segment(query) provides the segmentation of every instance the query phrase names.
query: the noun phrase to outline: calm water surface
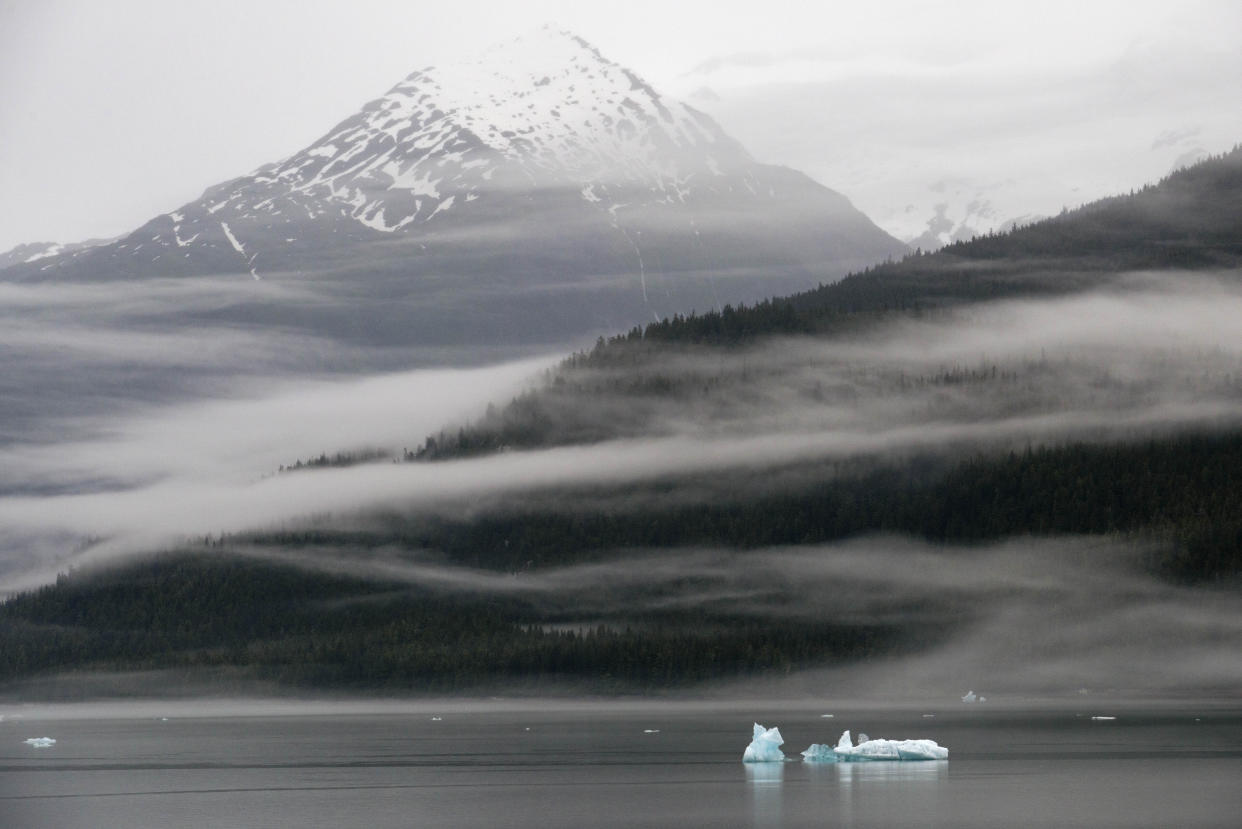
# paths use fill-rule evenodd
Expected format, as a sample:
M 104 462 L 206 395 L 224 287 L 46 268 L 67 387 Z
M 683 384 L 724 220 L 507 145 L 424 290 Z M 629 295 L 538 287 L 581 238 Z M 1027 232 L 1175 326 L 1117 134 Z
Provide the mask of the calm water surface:
M 0 825 L 3 829 L 144 827 L 806 827 L 1237 827 L 1242 825 L 1242 707 L 1101 710 L 1093 708 L 1027 711 L 982 706 L 916 710 L 792 709 L 779 706 L 610 706 L 601 702 L 597 708 L 550 704 L 539 710 L 462 709 L 289 716 L 169 716 L 40 719 L 38 714 L 8 715 L 0 725 Z M 782 728 L 786 753 L 794 757 L 811 742 L 834 742 L 844 728 L 888 738 L 929 737 L 951 748 L 948 762 L 807 765 L 800 762 L 744 766 L 740 761 L 754 720 Z M 53 748 L 33 749 L 21 741 L 34 735 L 55 737 Z M 1092 714 L 1115 714 L 1116 721 L 1091 720 Z

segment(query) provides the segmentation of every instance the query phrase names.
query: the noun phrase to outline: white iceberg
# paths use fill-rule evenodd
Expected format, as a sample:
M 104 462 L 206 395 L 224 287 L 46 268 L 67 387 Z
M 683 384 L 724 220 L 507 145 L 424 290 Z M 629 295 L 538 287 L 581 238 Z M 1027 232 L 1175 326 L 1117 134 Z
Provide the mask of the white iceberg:
M 24 743 L 36 748 L 45 748 L 53 745 L 57 742 L 54 738 L 46 737 L 27 738 Z
M 813 744 L 801 753 L 805 762 L 847 762 L 948 760 L 948 748 L 939 746 L 935 741 L 927 739 L 901 740 L 875 739 L 861 739 L 857 745 L 853 743 L 850 732 L 846 729 L 835 748 L 822 744 Z
M 980 695 L 976 695 L 971 689 L 966 694 L 961 697 L 962 703 L 967 703 L 986 702 L 986 697 Z
M 755 722 L 753 729 L 753 739 L 744 752 L 743 762 L 783 762 L 786 758 L 780 748 L 784 741 L 777 726 L 769 729 Z

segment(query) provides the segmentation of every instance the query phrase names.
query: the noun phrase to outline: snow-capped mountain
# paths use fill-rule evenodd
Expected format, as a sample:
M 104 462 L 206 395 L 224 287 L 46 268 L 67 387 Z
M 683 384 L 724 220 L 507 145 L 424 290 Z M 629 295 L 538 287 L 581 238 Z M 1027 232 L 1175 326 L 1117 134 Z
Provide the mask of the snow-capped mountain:
M 396 298 L 412 307 L 437 307 L 431 317 L 443 328 L 446 305 L 469 317 L 527 307 L 551 331 L 569 334 L 613 328 L 656 316 L 767 296 L 815 284 L 905 250 L 840 196 L 792 170 L 758 164 L 705 114 L 662 96 L 633 72 L 605 58 L 594 47 L 569 33 L 549 28 L 493 48 L 472 61 L 418 70 L 306 148 L 285 159 L 208 189 L 201 198 L 155 219 L 113 244 L 23 262 L 3 271 L 6 279 L 112 279 L 198 275 L 247 275 L 253 279 L 318 277 L 349 281 L 356 295 L 373 282 L 388 308 Z
M 0 253 L 0 270 L 17 265 L 30 263 L 62 254 L 75 253 L 110 242 L 110 239 L 91 239 L 74 243 L 41 242 L 25 243 Z

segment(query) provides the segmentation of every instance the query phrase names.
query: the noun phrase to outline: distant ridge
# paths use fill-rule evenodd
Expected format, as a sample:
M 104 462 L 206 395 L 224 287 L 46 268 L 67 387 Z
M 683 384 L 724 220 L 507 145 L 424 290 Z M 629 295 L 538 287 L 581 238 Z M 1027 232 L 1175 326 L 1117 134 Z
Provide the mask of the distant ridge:
M 1030 224 L 948 245 L 933 253 L 912 252 L 902 258 L 870 266 L 839 281 L 751 307 L 734 307 L 724 316 L 717 313 L 697 314 L 647 326 L 649 336 L 700 341 L 756 337 L 768 334 L 818 331 L 871 315 L 904 310 L 922 310 L 982 300 L 1067 293 L 1105 286 L 1120 274 L 1148 269 L 1175 270 L 1235 269 L 1242 266 L 1242 144 L 1229 151 L 1172 172 L 1158 182 L 1121 195 L 1108 197 Z

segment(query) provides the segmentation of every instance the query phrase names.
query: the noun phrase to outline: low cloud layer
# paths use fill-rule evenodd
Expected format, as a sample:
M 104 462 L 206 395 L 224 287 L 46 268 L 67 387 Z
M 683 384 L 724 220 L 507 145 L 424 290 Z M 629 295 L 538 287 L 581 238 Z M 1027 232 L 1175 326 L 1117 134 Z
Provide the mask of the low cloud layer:
M 13 449 L 4 454 L 11 485 L 34 487 L 110 478 L 140 487 L 190 481 L 214 483 L 222 487 L 255 485 L 282 466 L 310 459 L 325 451 L 344 452 L 378 449 L 397 455 L 420 436 L 454 418 L 478 416 L 489 402 L 510 397 L 555 361 L 543 358 L 472 370 L 428 369 L 372 376 L 357 380 L 277 381 L 264 396 L 166 406 L 119 422 L 97 436 L 85 440 Z
M 373 464 L 274 476 L 278 466 L 325 453 L 372 448 L 398 451 L 442 427 L 478 418 L 488 402 L 504 403 L 551 361 L 516 363 L 475 370 L 395 373 L 348 381 L 284 381 L 230 400 L 143 408 L 127 418 L 86 419 L 63 439 L 18 443 L 0 452 L 8 496 L 0 501 L 7 588 L 34 583 L 70 562 L 71 551 L 90 540 L 89 557 L 109 556 L 173 543 L 179 538 L 295 525 L 311 516 L 344 516 L 377 510 L 456 511 L 483 498 L 498 504 L 565 487 L 626 484 L 736 468 L 761 469 L 800 462 L 1082 439 L 1122 438 L 1176 428 L 1236 425 L 1242 360 L 1242 293 L 1222 282 L 1182 283 L 1174 293 L 1146 276 L 1114 290 L 1065 299 L 987 305 L 919 322 L 900 323 L 851 341 L 797 340 L 740 351 L 671 357 L 658 367 L 672 378 L 722 377 L 724 393 L 688 398 L 601 393 L 572 399 L 595 418 L 629 420 L 639 431 L 596 443 L 429 464 Z M 623 374 L 603 378 L 622 390 L 630 378 Z M 675 497 L 701 497 L 691 490 Z
M 811 666 L 790 678 L 760 681 L 763 693 L 946 702 L 974 687 L 998 702 L 1043 695 L 1116 697 L 1131 694 L 1219 692 L 1242 683 L 1242 600 L 1235 591 L 1177 587 L 1154 579 L 1139 567 L 1144 550 L 1113 541 L 1072 538 L 1052 540 L 1018 539 L 987 546 L 963 547 L 929 545 L 899 538 L 871 537 L 838 544 L 745 551 L 673 549 L 521 574 L 497 573 L 422 561 L 408 551 L 378 551 L 364 559 L 354 551 L 300 549 L 296 556 L 257 547 L 242 552 L 296 566 L 408 585 L 445 594 L 518 598 L 533 612 L 569 629 L 605 624 L 623 627 L 671 611 L 690 611 L 709 625 L 715 613 L 767 622 L 899 624 L 907 631 L 923 626 L 936 644 L 917 654 L 821 670 Z

